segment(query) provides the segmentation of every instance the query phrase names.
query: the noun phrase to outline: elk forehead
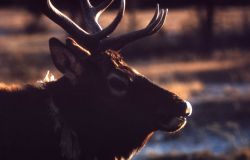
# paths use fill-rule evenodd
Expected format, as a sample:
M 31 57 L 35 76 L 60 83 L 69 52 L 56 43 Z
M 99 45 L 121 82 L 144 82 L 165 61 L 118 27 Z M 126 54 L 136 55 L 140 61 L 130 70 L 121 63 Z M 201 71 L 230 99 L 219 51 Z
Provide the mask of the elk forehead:
M 131 81 L 136 75 L 137 77 L 137 72 L 138 74 L 140 73 L 134 70 L 136 69 L 131 68 L 124 60 L 120 53 L 115 51 L 109 50 L 105 52 L 104 51 L 102 55 L 100 55 L 100 59 L 98 58 L 99 59 L 95 62 L 99 63 L 99 65 L 103 67 L 104 70 L 106 68 L 106 71 L 108 73 L 112 72 L 112 69 L 115 73 L 115 71 L 119 71 L 123 73 L 128 76 L 128 77 Z M 107 68 L 105 67 L 109 67 L 110 68 Z M 99 60 L 101 59 L 103 59 L 103 60 Z

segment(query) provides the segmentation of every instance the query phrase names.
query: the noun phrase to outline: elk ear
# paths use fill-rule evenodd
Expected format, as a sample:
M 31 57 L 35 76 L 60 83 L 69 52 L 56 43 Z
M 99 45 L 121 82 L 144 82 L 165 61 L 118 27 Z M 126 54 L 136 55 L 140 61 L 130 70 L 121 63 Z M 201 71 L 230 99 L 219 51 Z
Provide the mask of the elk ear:
M 61 42 L 57 39 L 55 38 L 51 38 L 49 41 L 50 50 L 53 62 L 58 70 L 65 75 L 72 79 L 73 78 L 75 79 L 76 77 L 75 76 L 79 74 L 81 74 L 82 70 L 81 66 L 77 60 L 76 59 L 75 55 Z

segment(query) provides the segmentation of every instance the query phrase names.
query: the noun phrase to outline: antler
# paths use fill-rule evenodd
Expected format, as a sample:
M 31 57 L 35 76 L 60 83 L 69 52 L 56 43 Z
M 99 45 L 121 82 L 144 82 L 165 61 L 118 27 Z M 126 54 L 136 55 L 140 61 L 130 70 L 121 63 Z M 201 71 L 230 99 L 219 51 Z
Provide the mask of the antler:
M 155 33 L 161 29 L 165 21 L 168 9 L 159 9 L 159 4 L 157 4 L 155 13 L 149 24 L 146 27 L 146 28 L 136 31 L 131 32 L 117 37 L 105 39 L 102 43 L 101 45 L 101 49 L 99 50 L 104 50 L 108 49 L 119 50 L 129 43 L 130 43 L 144 37 L 149 36 Z
M 44 12 L 49 18 L 60 26 L 69 34 L 79 43 L 84 46 L 87 46 L 90 51 L 95 52 L 97 49 L 99 45 L 101 40 L 105 38 L 114 31 L 117 26 L 120 22 L 123 16 L 125 9 L 125 0 L 121 0 L 121 3 L 119 12 L 114 20 L 107 28 L 103 29 L 100 26 L 97 21 L 100 15 L 108 6 L 114 0 L 108 0 L 103 2 L 103 3 L 96 7 L 94 7 L 90 4 L 89 0 L 84 1 L 81 4 L 84 15 L 84 21 L 88 28 L 88 30 L 92 32 L 90 33 L 80 27 L 74 22 L 55 7 L 51 2 L 51 0 L 47 0 L 47 6 L 44 11 Z M 104 5 L 109 4 L 106 6 Z
M 120 22 L 124 14 L 125 8 L 125 0 L 121 0 L 120 4 L 120 8 L 118 14 L 109 26 L 103 29 L 98 22 L 99 16 L 112 4 L 114 0 L 106 0 L 94 8 L 88 0 L 82 0 L 84 1 L 78 0 L 81 2 L 81 6 L 83 14 L 83 21 L 87 30 L 87 31 L 83 29 L 74 22 L 55 7 L 51 2 L 51 0 L 47 0 L 47 7 L 44 12 L 49 18 L 60 26 L 69 34 L 81 45 L 85 46 L 91 51 L 89 52 L 95 53 L 109 49 L 119 50 L 127 44 L 138 39 L 151 35 L 158 31 L 163 26 L 167 12 L 167 10 L 163 9 L 159 9 L 159 5 L 157 5 L 154 17 L 152 19 L 146 28 L 116 37 L 112 38 L 108 37 L 116 28 Z
M 121 4 L 119 12 L 114 20 L 109 26 L 104 29 L 102 29 L 98 22 L 98 20 L 101 14 L 110 6 L 113 1 L 114 0 L 107 0 L 103 2 L 98 6 L 97 7 L 93 7 L 89 1 L 90 0 L 84 0 L 81 4 L 82 11 L 84 16 L 83 20 L 89 32 L 93 33 L 97 33 L 96 38 L 101 40 L 105 38 L 114 31 L 120 22 L 124 14 L 125 8 L 125 0 L 121 0 Z

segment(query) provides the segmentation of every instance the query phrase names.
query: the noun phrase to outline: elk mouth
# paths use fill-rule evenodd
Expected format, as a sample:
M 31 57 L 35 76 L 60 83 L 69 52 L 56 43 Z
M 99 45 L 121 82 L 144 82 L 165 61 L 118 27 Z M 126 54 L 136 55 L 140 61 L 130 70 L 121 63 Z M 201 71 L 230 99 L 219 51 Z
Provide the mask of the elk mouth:
M 187 121 L 185 117 L 181 116 L 180 117 L 176 117 L 169 119 L 170 118 L 162 120 L 159 124 L 159 128 L 160 130 L 172 133 L 177 132 L 183 128 L 186 124 Z

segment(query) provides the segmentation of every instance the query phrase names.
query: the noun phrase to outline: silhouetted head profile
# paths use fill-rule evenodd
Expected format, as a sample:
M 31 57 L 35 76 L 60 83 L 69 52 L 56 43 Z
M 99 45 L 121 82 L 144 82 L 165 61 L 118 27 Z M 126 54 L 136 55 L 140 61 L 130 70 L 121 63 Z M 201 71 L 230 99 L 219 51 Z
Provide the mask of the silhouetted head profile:
M 175 132 L 183 128 L 186 123 L 186 117 L 191 114 L 192 108 L 190 103 L 182 99 L 173 93 L 162 88 L 153 83 L 126 63 L 119 52 L 120 49 L 127 44 L 140 38 L 154 34 L 161 28 L 164 23 L 167 11 L 161 8 L 157 5 L 155 13 L 152 19 L 146 27 L 146 28 L 115 37 L 109 36 L 115 29 L 121 20 L 123 16 L 125 8 L 125 0 L 120 0 L 120 9 L 117 15 L 110 25 L 103 29 L 98 23 L 98 19 L 100 15 L 114 0 L 106 0 L 94 8 L 88 0 L 82 0 L 81 4 L 86 28 L 84 29 L 80 27 L 74 22 L 60 11 L 48 0 L 48 5 L 44 12 L 49 18 L 59 25 L 70 35 L 65 44 L 55 38 L 51 38 L 49 42 L 50 50 L 54 65 L 64 75 L 58 81 L 48 83 L 40 90 L 34 90 L 48 100 L 38 105 L 48 105 L 50 108 L 55 130 L 59 134 L 61 157 L 68 159 L 88 159 L 93 160 L 98 159 L 109 160 L 125 158 L 129 158 L 141 148 L 147 141 L 154 131 L 161 130 L 167 132 Z M 32 100 L 42 99 L 35 95 L 26 102 L 29 105 L 34 105 Z M 36 144 L 48 144 L 43 141 L 37 141 Z M 52 148 L 50 154 L 57 154 Z M 44 156 L 45 152 L 40 154 Z M 24 103 L 24 99 L 20 102 Z

